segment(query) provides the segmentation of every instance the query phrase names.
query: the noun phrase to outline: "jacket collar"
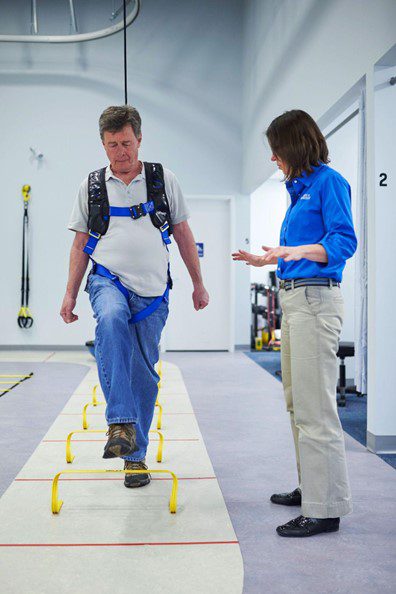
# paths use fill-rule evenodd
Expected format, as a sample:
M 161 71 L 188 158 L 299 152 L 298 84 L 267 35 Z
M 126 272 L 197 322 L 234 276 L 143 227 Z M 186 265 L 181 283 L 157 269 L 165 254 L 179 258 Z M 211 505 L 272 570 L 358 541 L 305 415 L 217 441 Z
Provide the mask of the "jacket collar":
M 326 166 L 326 165 L 322 163 L 317 166 L 312 166 L 313 171 L 309 173 L 306 171 L 302 172 L 301 176 L 297 177 L 291 180 L 287 183 L 288 190 L 295 186 L 299 187 L 302 185 L 306 187 L 310 187 L 317 177 L 318 175 Z

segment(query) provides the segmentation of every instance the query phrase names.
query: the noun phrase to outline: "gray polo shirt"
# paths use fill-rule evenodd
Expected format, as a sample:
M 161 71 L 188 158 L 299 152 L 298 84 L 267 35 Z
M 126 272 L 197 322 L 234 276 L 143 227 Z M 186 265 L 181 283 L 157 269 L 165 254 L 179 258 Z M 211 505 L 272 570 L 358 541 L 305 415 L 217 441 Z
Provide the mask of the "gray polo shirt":
M 166 289 L 169 253 L 164 244 L 160 232 L 152 223 L 151 219 L 148 215 L 135 220 L 128 217 L 110 217 L 109 227 L 107 232 L 99 241 L 93 254 L 93 259 L 119 277 L 124 286 L 141 296 L 147 297 L 161 295 Z M 110 166 L 107 166 L 105 178 L 110 206 L 129 207 L 147 201 L 147 192 L 144 169 L 127 185 L 112 173 Z M 190 218 L 188 209 L 176 176 L 170 170 L 164 169 L 165 188 L 169 203 L 172 224 L 177 224 Z M 68 227 L 70 230 L 88 233 L 88 176 L 81 184 L 72 212 Z

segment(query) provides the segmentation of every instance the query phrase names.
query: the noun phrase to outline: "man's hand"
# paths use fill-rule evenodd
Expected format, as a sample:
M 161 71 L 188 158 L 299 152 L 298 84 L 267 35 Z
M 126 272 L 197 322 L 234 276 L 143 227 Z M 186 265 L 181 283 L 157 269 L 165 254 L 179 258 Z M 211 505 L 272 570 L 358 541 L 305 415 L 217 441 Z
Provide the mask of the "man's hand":
M 66 293 L 65 297 L 64 297 L 61 309 L 60 314 L 63 319 L 65 323 L 71 323 L 78 320 L 78 316 L 72 312 L 76 305 L 76 299 L 72 297 Z
M 197 249 L 194 237 L 187 221 L 182 222 L 174 225 L 173 230 L 174 237 L 178 246 L 181 256 L 189 272 L 193 284 L 194 290 L 192 296 L 194 307 L 196 311 L 203 309 L 209 304 L 209 296 L 203 284 L 200 267 Z
M 87 254 L 82 251 L 89 238 L 89 234 L 82 232 L 76 232 L 70 254 L 69 276 L 67 286 L 60 313 L 65 323 L 71 323 L 78 320 L 78 316 L 73 313 L 73 309 L 75 308 L 77 295 L 88 264 L 89 258 Z
M 194 290 L 192 295 L 194 307 L 196 311 L 203 309 L 209 304 L 209 295 L 205 288 L 203 284 L 198 285 L 194 286 Z

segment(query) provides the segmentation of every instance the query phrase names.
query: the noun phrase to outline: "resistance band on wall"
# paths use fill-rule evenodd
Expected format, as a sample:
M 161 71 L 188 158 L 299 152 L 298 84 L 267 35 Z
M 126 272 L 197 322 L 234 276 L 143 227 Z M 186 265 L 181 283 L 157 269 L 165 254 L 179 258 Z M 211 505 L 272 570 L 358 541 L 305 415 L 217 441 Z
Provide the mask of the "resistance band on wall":
M 31 188 L 29 184 L 22 187 L 22 192 L 24 204 L 23 223 L 22 256 L 22 266 L 21 289 L 21 307 L 18 313 L 18 324 L 20 328 L 30 328 L 33 324 L 33 320 L 29 308 L 29 281 L 30 283 L 29 274 L 29 221 L 28 208 Z

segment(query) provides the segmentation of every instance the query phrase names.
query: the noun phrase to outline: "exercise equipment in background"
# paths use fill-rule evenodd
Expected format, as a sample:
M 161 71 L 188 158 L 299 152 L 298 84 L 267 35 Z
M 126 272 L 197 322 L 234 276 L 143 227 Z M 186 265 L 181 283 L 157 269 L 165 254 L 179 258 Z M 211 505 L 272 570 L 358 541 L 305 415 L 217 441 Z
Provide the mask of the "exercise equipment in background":
M 94 340 L 88 340 L 90 341 L 86 341 L 85 346 L 87 347 L 93 358 L 95 358 L 95 351 L 94 344 Z
M 22 193 L 24 205 L 23 222 L 22 249 L 22 266 L 21 289 L 21 306 L 19 311 L 17 320 L 20 328 L 30 328 L 33 324 L 33 319 L 29 307 L 29 293 L 30 289 L 29 266 L 29 217 L 28 208 L 30 197 L 31 186 L 26 184 L 22 188 Z
M 357 390 L 354 379 L 346 379 L 346 373 L 345 358 L 351 357 L 355 357 L 355 346 L 354 342 L 350 342 L 340 341 L 337 356 L 340 360 L 339 367 L 339 378 L 337 388 L 337 394 L 339 394 L 337 401 L 338 406 L 342 407 L 346 407 L 346 394 L 354 394 L 359 397 L 362 397 L 366 395 Z
M 251 348 L 254 350 L 269 350 L 276 351 L 281 349 L 280 334 L 281 310 L 279 303 L 278 290 L 275 272 L 270 272 L 270 285 L 251 283 L 252 311 L 251 334 Z

